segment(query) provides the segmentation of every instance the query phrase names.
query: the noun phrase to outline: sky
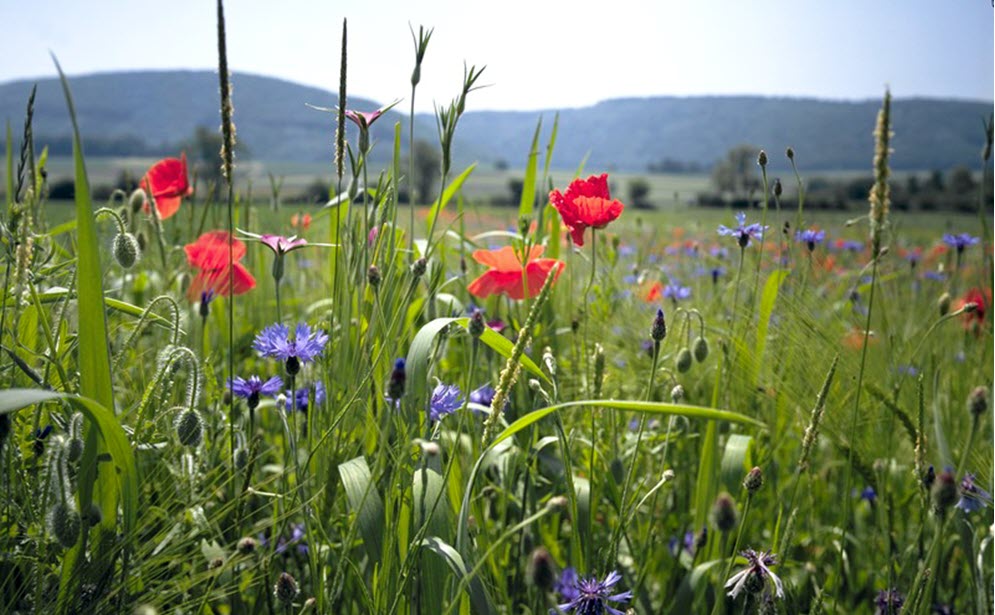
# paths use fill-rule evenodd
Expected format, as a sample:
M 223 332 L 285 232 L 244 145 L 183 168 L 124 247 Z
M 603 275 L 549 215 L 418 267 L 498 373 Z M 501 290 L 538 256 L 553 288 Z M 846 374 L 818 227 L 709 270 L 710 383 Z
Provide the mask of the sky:
M 434 28 L 415 98 L 416 111 L 428 111 L 455 98 L 461 87 L 464 65 L 486 66 L 479 83 L 489 86 L 469 95 L 467 110 L 531 110 L 587 106 L 608 98 L 629 97 L 750 94 L 851 100 L 880 98 L 887 85 L 896 97 L 923 96 L 993 101 L 993 9 L 990 0 L 781 0 L 612 0 L 596 3 L 543 0 L 501 0 L 486 3 L 472 0 L 228 0 L 225 7 L 231 70 L 265 75 L 338 91 L 342 21 L 348 19 L 348 92 L 383 103 L 401 98 L 406 110 L 411 100 L 410 76 L 415 60 L 410 28 Z M 49 52 L 55 53 L 67 74 L 146 69 L 216 69 L 216 6 L 214 0 L 0 0 L 0 23 L 7 24 L 0 39 L 0 82 L 55 75 Z

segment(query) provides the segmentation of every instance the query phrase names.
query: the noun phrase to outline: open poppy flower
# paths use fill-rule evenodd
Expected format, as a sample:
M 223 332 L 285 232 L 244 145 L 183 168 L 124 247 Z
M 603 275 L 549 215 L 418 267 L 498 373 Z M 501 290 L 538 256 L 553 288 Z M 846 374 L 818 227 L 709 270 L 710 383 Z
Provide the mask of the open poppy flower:
M 963 324 L 966 329 L 973 330 L 976 334 L 980 333 L 981 327 L 984 323 L 987 310 L 992 301 L 991 289 L 970 288 L 965 295 L 956 302 L 955 309 L 961 309 L 969 303 L 973 303 L 977 306 L 974 311 L 963 314 Z
M 246 245 L 237 239 L 231 238 L 231 264 L 229 268 L 229 234 L 224 231 L 213 231 L 201 235 L 196 242 L 184 247 L 189 265 L 199 270 L 188 288 L 187 295 L 191 301 L 196 301 L 204 293 L 213 291 L 215 295 L 228 296 L 232 294 L 242 294 L 254 288 L 256 284 L 254 277 L 239 261 L 246 253 Z
M 524 268 L 518 256 L 510 245 L 496 250 L 478 250 L 473 253 L 473 259 L 491 268 L 469 284 L 467 288 L 472 295 L 482 298 L 495 294 L 504 294 L 513 299 L 520 300 L 524 298 L 526 289 L 529 298 L 537 296 L 551 270 L 556 267 L 556 279 L 562 272 L 566 264 L 554 259 L 540 258 L 544 250 L 543 246 L 533 246 L 530 250 Z
M 180 202 L 184 197 L 193 194 L 193 189 L 187 176 L 187 154 L 181 154 L 179 158 L 164 158 L 152 166 L 138 184 L 141 189 L 152 196 L 160 219 L 164 220 L 175 214 L 180 207 Z M 152 212 L 147 201 L 144 208 L 145 213 Z
M 583 246 L 584 232 L 588 227 L 600 229 L 619 217 L 625 207 L 620 201 L 611 199 L 608 186 L 607 173 L 599 176 L 590 176 L 587 180 L 575 179 L 568 187 L 565 194 L 555 189 L 550 194 L 550 201 L 560 214 L 564 224 L 570 231 L 574 243 L 579 246 Z

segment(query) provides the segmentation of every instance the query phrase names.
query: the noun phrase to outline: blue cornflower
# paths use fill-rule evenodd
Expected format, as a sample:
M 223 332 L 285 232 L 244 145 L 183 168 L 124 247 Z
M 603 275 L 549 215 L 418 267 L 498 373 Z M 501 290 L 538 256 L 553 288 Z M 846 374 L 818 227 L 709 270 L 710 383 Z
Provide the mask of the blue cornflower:
M 681 551 L 685 551 L 689 554 L 693 556 L 695 549 L 696 537 L 693 531 L 689 530 L 685 532 L 682 540 L 675 536 L 670 537 L 668 544 L 670 552 L 674 557 L 678 557 Z
M 746 224 L 746 216 L 745 212 L 736 212 L 736 218 L 739 225 L 735 228 L 729 228 L 724 225 L 720 225 L 717 231 L 719 235 L 736 237 L 741 248 L 748 247 L 751 238 L 760 239 L 768 227 L 758 223 Z
M 975 475 L 971 473 L 966 473 L 960 485 L 960 498 L 954 507 L 962 510 L 966 513 L 974 512 L 992 504 L 992 498 L 991 494 L 974 484 Z
M 774 585 L 776 597 L 784 599 L 783 585 L 781 581 L 768 567 L 778 564 L 776 557 L 773 553 L 762 551 L 758 552 L 751 549 L 747 549 L 739 554 L 747 560 L 747 566 L 728 579 L 725 585 L 729 596 L 735 599 L 746 586 L 760 588 L 765 588 L 769 580 Z
M 662 294 L 663 297 L 672 299 L 675 304 L 680 300 L 686 299 L 691 296 L 691 289 L 688 287 L 682 286 L 676 281 L 671 281 L 671 283 L 663 287 Z
M 722 276 L 726 273 L 726 268 L 719 266 L 712 268 L 710 272 L 712 278 L 713 284 L 717 284 L 718 280 Z
M 935 281 L 946 281 L 946 276 L 943 272 L 930 270 L 923 273 L 923 278 Z
M 810 252 L 814 251 L 817 244 L 821 244 L 825 238 L 825 230 L 806 229 L 797 231 L 795 237 L 796 241 L 800 243 L 805 243 Z
M 497 391 L 489 384 L 485 384 L 471 392 L 469 398 L 470 402 L 482 405 L 486 407 L 490 406 Z
M 944 243 L 953 248 L 960 254 L 967 247 L 979 243 L 979 238 L 966 233 L 961 233 L 956 235 L 952 234 L 944 234 L 943 239 Z
M 395 405 L 399 403 L 400 399 L 404 393 L 406 381 L 406 362 L 404 358 L 397 358 L 394 363 L 394 367 L 391 373 L 387 389 L 387 396 L 388 402 Z
M 282 388 L 283 384 L 282 380 L 279 376 L 275 376 L 264 382 L 260 377 L 254 375 L 246 379 L 240 377 L 236 377 L 228 380 L 228 387 L 232 394 L 247 400 L 246 402 L 250 409 L 254 409 L 258 406 L 261 395 L 270 396 L 275 396 Z
M 309 397 L 312 390 L 307 387 L 297 389 L 292 395 L 290 390 L 285 391 L 286 399 L 285 406 L 289 413 L 295 406 L 298 411 L 306 413 L 309 407 Z M 323 403 L 326 396 L 324 384 L 320 381 L 316 381 L 312 387 L 314 403 L 316 406 Z
M 275 554 L 282 554 L 286 553 L 289 546 L 296 545 L 297 552 L 301 555 L 308 555 L 308 549 L 304 524 L 293 524 L 291 530 L 291 537 L 289 540 L 283 537 L 280 538 L 274 550 Z
M 573 612 L 579 615 L 601 615 L 605 613 L 613 615 L 624 615 L 623 611 L 612 607 L 609 603 L 627 603 L 632 597 L 632 591 L 627 591 L 611 595 L 611 588 L 621 580 L 621 574 L 614 570 L 602 581 L 598 581 L 595 577 L 587 578 L 578 578 L 573 568 L 569 568 L 564 571 L 556 588 L 566 602 L 559 604 L 557 608 L 563 612 Z
M 627 244 L 619 245 L 618 251 L 618 255 L 622 257 L 627 257 L 635 255 L 637 251 L 635 247 Z
M 836 241 L 835 247 L 839 250 L 844 251 L 859 252 L 863 249 L 864 245 L 861 241 L 846 240 L 840 239 Z
M 429 417 L 431 421 L 439 421 L 446 415 L 450 414 L 461 408 L 463 403 L 462 393 L 457 385 L 445 385 L 440 382 L 433 390 L 430 401 Z
M 307 323 L 301 323 L 296 326 L 293 339 L 290 339 L 290 332 L 288 326 L 281 324 L 275 324 L 265 328 L 256 337 L 253 346 L 261 356 L 277 358 L 283 360 L 288 375 L 295 376 L 300 370 L 301 364 L 311 362 L 321 355 L 329 337 L 321 329 L 313 331 Z
M 209 289 L 200 293 L 199 313 L 203 320 L 209 316 L 210 310 L 210 303 L 216 297 L 214 289 Z
M 896 614 L 900 612 L 904 603 L 904 598 L 900 592 L 896 589 L 892 588 L 887 590 L 880 590 L 875 600 L 875 615 L 885 615 Z
M 901 375 L 905 375 L 914 377 L 919 374 L 919 369 L 912 365 L 901 365 L 896 367 L 896 372 Z
M 871 486 L 867 486 L 861 491 L 860 496 L 861 499 L 866 501 L 873 506 L 876 502 L 877 495 L 875 489 Z

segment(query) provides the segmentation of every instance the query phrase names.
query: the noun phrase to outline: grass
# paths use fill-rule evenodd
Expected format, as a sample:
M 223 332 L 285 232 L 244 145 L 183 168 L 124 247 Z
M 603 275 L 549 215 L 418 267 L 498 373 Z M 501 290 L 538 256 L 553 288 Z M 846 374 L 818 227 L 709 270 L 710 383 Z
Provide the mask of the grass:
M 159 221 L 121 196 L 106 204 L 145 245 L 140 263 L 126 270 L 111 249 L 119 230 L 80 189 L 74 206 L 42 200 L 36 159 L 9 151 L 11 196 L 2 219 L 4 284 L 0 367 L 0 613 L 547 613 L 572 599 L 569 568 L 598 582 L 621 575 L 612 589 L 592 583 L 594 603 L 630 591 L 609 605 L 642 613 L 869 613 L 990 612 L 992 503 L 971 486 L 992 490 L 991 417 L 992 341 L 990 239 L 976 217 L 890 212 L 882 237 L 887 250 L 873 262 L 867 222 L 850 213 L 801 212 L 794 197 L 747 215 L 771 227 L 747 245 L 717 233 L 718 225 L 737 226 L 732 212 L 671 205 L 653 213 L 629 209 L 575 246 L 545 196 L 548 183 L 565 191 L 573 174 L 536 170 L 538 200 L 522 225 L 513 209 L 485 205 L 513 174 L 473 172 L 433 225 L 423 207 L 413 217 L 396 196 L 404 171 L 399 150 L 384 174 L 367 172 L 374 193 L 318 210 L 307 228 L 290 222 L 304 207 L 247 206 L 247 177 L 236 174 L 231 208 L 194 192 L 171 218 Z M 566 266 L 556 280 L 490 274 L 473 252 L 505 246 L 524 254 L 535 245 Z M 229 229 L 306 237 L 309 245 L 281 254 L 241 233 L 245 254 L 222 238 L 217 259 L 198 262 L 191 247 L 203 232 Z M 262 330 L 278 322 L 320 333 L 296 359 Z M 228 377 L 283 378 L 275 395 L 233 396 Z M 798 216 L 829 235 L 811 249 L 780 229 Z M 78 187 L 115 172 L 81 156 L 73 163 Z M 744 549 L 775 552 L 769 570 L 731 576 L 748 564 Z M 692 192 L 703 179 L 659 177 L 653 193 Z M 472 104 L 473 68 L 447 115 L 447 128 L 457 130 L 461 103 Z M 942 233 L 979 233 L 982 244 L 948 250 Z M 235 261 L 255 278 L 253 287 L 228 295 Z M 469 293 L 482 274 L 504 291 L 487 297 Z M 745 591 L 729 596 L 728 578 L 746 578 Z M 453 168 L 438 183 L 451 187 L 463 169 Z M 195 282 L 218 295 L 187 294 Z M 363 170 L 347 165 L 344 187 Z

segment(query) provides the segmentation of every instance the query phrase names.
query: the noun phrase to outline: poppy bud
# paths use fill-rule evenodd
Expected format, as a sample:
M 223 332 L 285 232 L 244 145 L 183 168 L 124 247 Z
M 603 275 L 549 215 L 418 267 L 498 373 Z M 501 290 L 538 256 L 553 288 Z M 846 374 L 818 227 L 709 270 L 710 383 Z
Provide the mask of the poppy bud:
M 789 146 L 789 147 L 786 148 L 786 155 L 788 159 L 793 161 L 794 157 L 794 152 L 793 148 Z
M 380 271 L 378 267 L 374 265 L 370 265 L 368 272 L 368 281 L 370 285 L 376 290 L 379 286 L 381 282 L 381 275 Z
M 759 166 L 766 167 L 768 161 L 766 153 L 764 150 L 760 150 L 757 161 Z
M 274 588 L 274 594 L 277 600 L 288 605 L 292 603 L 299 593 L 298 585 L 293 576 L 286 572 L 280 574 Z
M 937 302 L 937 306 L 941 317 L 946 315 L 949 311 L 951 303 L 951 296 L 948 292 L 944 292 L 939 298 Z
M 716 498 L 711 511 L 711 520 L 713 525 L 721 532 L 728 532 L 735 528 L 738 522 L 738 512 L 733 498 L 727 493 L 722 493 Z
M 687 372 L 692 365 L 693 360 L 691 351 L 686 346 L 679 351 L 675 361 L 675 365 L 678 372 L 683 373 Z
M 147 243 L 147 238 L 144 232 L 140 231 L 136 234 L 136 239 L 140 250 L 142 253 L 146 249 Z
M 692 347 L 694 357 L 699 363 L 704 361 L 707 357 L 709 353 L 709 347 L 706 339 L 700 336 L 695 339 Z
M 670 394 L 673 403 L 678 403 L 683 399 L 685 395 L 685 391 L 682 385 L 678 384 L 673 387 Z
M 132 192 L 129 198 L 129 209 L 134 213 L 138 213 L 146 203 L 147 199 L 144 191 L 139 188 Z
M 244 555 L 252 554 L 258 546 L 258 542 L 253 537 L 244 537 L 237 542 L 237 551 Z
M 174 424 L 174 428 L 181 444 L 185 446 L 195 447 L 199 446 L 202 441 L 204 428 L 203 421 L 199 413 L 191 407 L 183 410 L 178 414 Z
M 413 262 L 410 269 L 413 276 L 417 279 L 421 277 L 425 274 L 427 267 L 427 260 L 423 257 L 418 259 Z
M 81 458 L 83 451 L 84 443 L 81 437 L 72 437 L 66 442 L 67 458 L 68 462 L 74 462 Z
M 934 507 L 938 514 L 942 514 L 958 500 L 958 486 L 954 475 L 950 470 L 945 470 L 938 475 L 932 489 L 932 498 Z
M 744 487 L 750 495 L 754 494 L 762 487 L 764 480 L 762 470 L 758 467 L 754 467 L 749 471 L 744 479 L 743 484 Z
M 540 546 L 535 549 L 530 556 L 527 568 L 527 578 L 531 585 L 542 591 L 547 592 L 551 590 L 557 578 L 553 558 L 545 547 Z
M 968 408 L 970 412 L 974 417 L 978 417 L 986 412 L 988 408 L 988 398 L 989 396 L 987 387 L 979 386 L 972 390 L 968 398 Z
M 651 328 L 651 337 L 654 341 L 659 342 L 663 340 L 666 336 L 667 331 L 666 328 L 665 316 L 662 308 L 659 307 Z
M 70 548 L 75 545 L 80 533 L 81 525 L 80 515 L 68 504 L 64 502 L 58 502 L 51 509 L 48 516 L 49 531 L 63 547 Z
M 141 249 L 138 241 L 135 236 L 130 233 L 126 232 L 124 233 L 119 233 L 115 236 L 113 244 L 113 254 L 116 261 L 123 269 L 129 269 L 135 265 L 140 259 L 141 255 Z
M 486 325 L 484 319 L 483 314 L 481 310 L 474 310 L 473 314 L 471 315 L 468 327 L 469 332 L 474 339 L 479 338 L 484 333 Z

